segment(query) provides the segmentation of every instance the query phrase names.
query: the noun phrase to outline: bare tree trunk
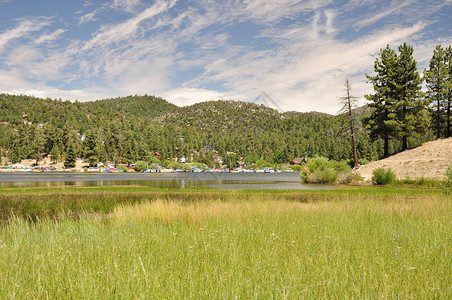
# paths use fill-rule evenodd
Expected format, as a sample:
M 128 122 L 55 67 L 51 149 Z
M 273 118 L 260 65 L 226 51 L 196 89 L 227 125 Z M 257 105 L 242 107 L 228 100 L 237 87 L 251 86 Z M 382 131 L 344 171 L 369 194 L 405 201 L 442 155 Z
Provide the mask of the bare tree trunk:
M 440 99 L 438 99 L 437 102 L 437 139 L 441 138 L 440 137 L 440 128 L 441 130 L 440 123 Z
M 408 150 L 407 149 L 407 133 L 406 135 L 407 130 L 406 127 L 402 127 L 403 131 L 402 142 L 402 151 Z M 402 111 L 404 119 L 406 115 L 406 106 L 403 106 Z
M 389 136 L 387 132 L 386 131 L 384 138 L 384 157 L 388 157 L 389 155 Z
M 445 137 L 450 138 L 451 136 L 451 124 L 450 120 L 451 116 L 451 103 L 452 99 L 449 98 L 448 100 L 447 113 L 447 136 Z
M 353 115 L 352 111 L 356 102 L 356 98 L 350 95 L 351 87 L 351 85 L 348 78 L 345 81 L 346 95 L 346 97 L 341 98 L 341 101 L 344 105 L 341 111 L 347 113 L 349 120 L 349 127 L 352 143 L 352 147 L 354 163 L 354 168 L 358 168 L 358 162 L 356 146 L 354 131 L 353 116 Z

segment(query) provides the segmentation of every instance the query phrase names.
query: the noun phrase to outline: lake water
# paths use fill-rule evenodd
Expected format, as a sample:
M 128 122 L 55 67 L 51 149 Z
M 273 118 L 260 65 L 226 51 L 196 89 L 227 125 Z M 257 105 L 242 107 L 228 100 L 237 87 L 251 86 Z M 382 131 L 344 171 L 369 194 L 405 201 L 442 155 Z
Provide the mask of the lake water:
M 329 189 L 333 187 L 325 185 L 313 185 L 300 183 L 300 173 L 186 173 L 92 173 L 88 174 L 84 173 L 0 173 L 0 187 L 41 187 L 64 186 L 116 186 L 135 185 L 152 187 L 157 188 L 205 188 L 228 189 L 238 190 L 245 189 L 283 189 L 298 190 Z

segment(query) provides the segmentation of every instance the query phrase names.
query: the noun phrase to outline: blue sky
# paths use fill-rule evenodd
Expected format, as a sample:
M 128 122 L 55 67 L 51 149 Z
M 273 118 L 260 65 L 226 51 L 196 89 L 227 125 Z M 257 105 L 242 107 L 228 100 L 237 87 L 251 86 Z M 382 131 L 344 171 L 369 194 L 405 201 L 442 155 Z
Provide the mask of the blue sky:
M 338 98 L 344 95 L 344 79 L 351 78 L 352 94 L 363 99 L 363 95 L 372 92 L 372 86 L 366 82 L 365 73 L 372 74 L 374 61 L 380 50 L 388 44 L 394 49 L 405 42 L 414 47 L 419 70 L 426 68 L 436 45 L 452 45 L 452 0 L 431 1 L 389 1 L 358 0 L 342 1 L 314 0 L 192 0 L 145 1 L 141 0 L 82 1 L 40 0 L 0 0 L 0 92 L 84 101 L 121 96 L 146 94 L 160 96 L 180 106 L 208 100 L 229 99 L 252 101 L 264 90 L 281 110 L 335 112 L 339 110 Z

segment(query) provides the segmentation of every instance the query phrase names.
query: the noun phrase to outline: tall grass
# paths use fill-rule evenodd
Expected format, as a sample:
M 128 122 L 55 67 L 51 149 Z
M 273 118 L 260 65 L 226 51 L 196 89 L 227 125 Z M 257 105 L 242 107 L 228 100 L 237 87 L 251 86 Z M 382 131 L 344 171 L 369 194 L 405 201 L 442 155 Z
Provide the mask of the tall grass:
M 239 199 L 233 195 L 194 201 L 162 198 L 148 201 L 117 205 L 108 215 L 91 214 L 80 219 L 45 220 L 32 224 L 17 218 L 1 230 L 0 237 L 0 298 L 197 298 L 383 298 L 450 298 L 452 294 L 451 260 L 450 255 L 452 230 L 451 203 L 447 196 L 435 195 L 420 196 L 412 195 L 386 196 L 336 195 L 333 201 L 302 202 L 291 200 L 280 200 L 277 195 L 258 194 Z

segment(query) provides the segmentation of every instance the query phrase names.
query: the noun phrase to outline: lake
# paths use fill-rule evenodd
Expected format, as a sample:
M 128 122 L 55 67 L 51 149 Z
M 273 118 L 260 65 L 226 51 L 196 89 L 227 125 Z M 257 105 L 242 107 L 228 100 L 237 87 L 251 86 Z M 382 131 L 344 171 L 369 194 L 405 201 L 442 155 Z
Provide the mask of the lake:
M 0 187 L 41 187 L 64 186 L 117 186 L 134 185 L 147 186 L 157 188 L 205 188 L 228 189 L 240 190 L 245 189 L 269 189 L 286 190 L 284 189 L 297 190 L 329 189 L 333 186 L 304 184 L 300 182 L 300 177 L 299 173 L 287 173 L 283 172 L 281 173 L 88 173 L 0 173 Z

